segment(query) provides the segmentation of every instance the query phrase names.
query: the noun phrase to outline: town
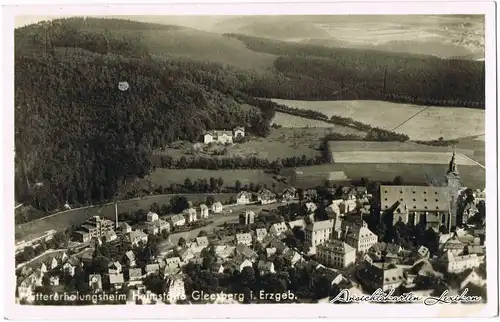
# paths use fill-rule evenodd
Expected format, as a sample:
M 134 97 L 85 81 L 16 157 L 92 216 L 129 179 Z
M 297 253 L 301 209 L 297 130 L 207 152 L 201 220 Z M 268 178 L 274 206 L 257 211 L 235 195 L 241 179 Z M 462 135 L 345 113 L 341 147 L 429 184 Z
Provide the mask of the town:
M 390 185 L 368 182 L 363 186 L 346 184 L 333 184 L 305 189 L 289 185 L 279 193 L 264 186 L 256 192 L 239 191 L 228 201 L 208 196 L 205 202 L 191 202 L 181 196 L 174 200 L 176 212 L 168 213 L 167 208 L 157 204 L 131 215 L 121 214 L 115 202 L 115 221 L 95 216 L 64 231 L 49 231 L 46 235 L 16 249 L 17 302 L 24 304 L 68 305 L 68 301 L 42 298 L 36 294 L 117 294 L 124 295 L 98 304 L 277 303 L 309 303 L 328 302 L 346 288 L 352 294 L 370 294 L 378 289 L 400 293 L 411 292 L 422 295 L 439 295 L 445 290 L 457 295 L 464 289 L 486 301 L 485 206 L 485 191 L 462 186 L 454 153 L 444 178 L 446 186 L 426 186 Z M 204 143 L 232 141 L 232 132 L 205 134 Z M 244 137 L 244 128 L 236 128 L 233 137 Z M 285 296 L 251 296 L 260 293 L 289 295 Z M 210 296 L 213 294 L 239 294 L 243 296 Z M 91 304 L 91 300 L 81 299 L 79 304 Z

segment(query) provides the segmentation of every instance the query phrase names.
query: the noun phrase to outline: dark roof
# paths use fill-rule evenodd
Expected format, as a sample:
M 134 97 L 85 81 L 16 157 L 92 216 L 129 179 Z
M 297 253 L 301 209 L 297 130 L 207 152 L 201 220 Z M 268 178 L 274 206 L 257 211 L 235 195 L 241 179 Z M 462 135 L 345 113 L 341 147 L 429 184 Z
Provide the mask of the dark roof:
M 380 188 L 381 208 L 382 210 L 390 208 L 398 201 L 399 205 L 395 212 L 398 212 L 398 208 L 401 212 L 408 211 L 449 211 L 449 201 L 446 187 L 416 186 L 388 186 L 382 185 Z

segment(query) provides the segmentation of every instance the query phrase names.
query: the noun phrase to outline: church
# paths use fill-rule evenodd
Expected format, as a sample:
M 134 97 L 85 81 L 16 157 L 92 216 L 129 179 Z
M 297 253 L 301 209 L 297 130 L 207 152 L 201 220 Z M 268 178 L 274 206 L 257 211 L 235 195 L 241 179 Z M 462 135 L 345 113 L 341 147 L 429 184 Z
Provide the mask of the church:
M 452 227 L 457 227 L 457 204 L 460 191 L 463 189 L 455 159 L 455 150 L 453 153 L 445 178 L 445 185 L 436 187 L 432 186 L 406 186 L 380 185 L 381 211 L 381 216 L 389 211 L 393 213 L 393 225 L 400 221 L 406 224 L 410 222 L 416 225 L 423 220 L 426 224 L 426 229 L 431 227 L 437 230 L 440 226 L 445 225 L 450 231 Z

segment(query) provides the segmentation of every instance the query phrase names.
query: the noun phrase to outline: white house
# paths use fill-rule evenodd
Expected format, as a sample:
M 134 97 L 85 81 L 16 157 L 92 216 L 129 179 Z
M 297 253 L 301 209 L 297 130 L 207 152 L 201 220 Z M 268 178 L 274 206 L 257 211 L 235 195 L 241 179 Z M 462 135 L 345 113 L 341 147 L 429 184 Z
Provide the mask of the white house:
M 223 210 L 223 206 L 221 202 L 215 202 L 215 203 L 211 205 L 213 206 L 211 208 L 213 213 L 221 213 Z
M 286 226 L 285 222 L 280 222 L 282 223 L 276 223 L 271 226 L 269 230 L 269 233 L 276 235 L 274 236 L 279 236 L 287 231 L 288 229 L 287 224 Z
M 241 138 L 245 137 L 245 128 L 243 127 L 237 127 L 233 129 L 234 137 L 235 138 Z
M 367 226 L 366 222 L 363 221 L 362 226 L 355 226 L 352 230 L 347 232 L 346 237 L 346 243 L 353 247 L 359 252 L 364 252 L 370 249 L 374 245 L 378 242 L 378 236 L 369 230 Z
M 334 220 L 327 220 L 325 221 L 319 221 L 308 225 L 305 230 L 305 241 L 310 247 L 310 253 L 314 254 L 316 251 L 316 246 L 321 244 L 329 240 L 332 236 L 333 229 L 334 225 Z
M 267 234 L 267 230 L 264 228 L 257 228 L 256 231 L 256 238 L 258 242 L 262 241 Z
M 147 214 L 147 222 L 154 222 L 158 220 L 159 218 L 158 214 L 157 214 L 153 212 L 149 211 Z
M 205 145 L 206 144 L 213 143 L 219 143 L 223 144 L 228 143 L 233 143 L 233 133 L 230 131 L 216 131 L 218 130 L 214 131 L 205 132 L 204 136 L 203 136 Z
M 262 260 L 258 262 L 258 267 L 260 275 L 270 274 L 274 274 L 275 272 L 275 270 L 274 263 L 270 261 L 262 261 Z
M 208 218 L 209 214 L 209 209 L 206 204 L 201 204 L 200 207 L 200 218 Z
M 242 191 L 238 193 L 236 199 L 237 204 L 241 205 L 248 204 L 251 202 L 252 198 L 251 194 L 245 191 Z
M 440 259 L 441 265 L 445 268 L 448 273 L 460 273 L 470 268 L 475 268 L 479 267 L 480 263 L 478 256 L 476 254 L 462 255 L 454 255 L 452 251 L 448 250 Z
M 268 204 L 275 203 L 276 201 L 276 195 L 269 190 L 267 189 L 262 189 L 258 192 L 257 197 L 258 201 L 262 203 L 260 204 Z
M 124 241 L 129 243 L 133 246 L 138 246 L 141 241 L 143 244 L 147 243 L 148 237 L 148 235 L 143 232 L 139 230 L 135 230 L 125 235 L 124 240 Z
M 316 204 L 312 202 L 309 202 L 305 204 L 306 209 L 308 213 L 314 213 L 317 209 L 317 208 Z
M 472 270 L 462 281 L 460 285 L 460 289 L 464 289 L 467 285 L 472 284 L 477 285 L 475 286 L 484 287 L 482 286 L 486 285 L 486 280 L 479 276 L 475 270 Z
M 188 222 L 191 223 L 197 221 L 197 213 L 195 209 L 193 208 L 189 208 L 185 210 L 185 216 Z
M 239 233 L 241 234 L 236 234 L 235 239 L 237 244 L 241 243 L 245 245 L 250 246 L 252 242 L 252 237 L 250 233 Z
M 184 216 L 180 214 L 178 214 L 170 217 L 169 219 L 172 225 L 172 227 L 177 226 L 183 226 L 186 224 L 186 220 Z
M 354 264 L 356 259 L 356 250 L 352 247 L 344 242 L 337 240 L 331 240 L 326 243 L 318 246 L 315 248 L 317 249 L 316 254 L 319 262 L 327 266 L 335 268 L 345 268 L 351 264 Z
M 169 283 L 168 294 L 167 298 L 170 299 L 170 303 L 175 303 L 179 300 L 184 299 L 186 298 L 184 282 L 181 277 L 173 277 L 175 278 L 171 279 Z

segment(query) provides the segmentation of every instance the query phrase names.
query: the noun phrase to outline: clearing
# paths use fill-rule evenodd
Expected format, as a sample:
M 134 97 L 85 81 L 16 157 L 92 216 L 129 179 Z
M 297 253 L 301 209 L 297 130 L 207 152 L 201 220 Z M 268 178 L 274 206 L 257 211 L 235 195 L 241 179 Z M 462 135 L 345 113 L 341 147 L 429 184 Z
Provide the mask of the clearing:
M 437 152 L 421 152 L 399 151 L 346 151 L 344 152 L 333 152 L 333 161 L 336 163 L 393 163 L 397 164 L 401 163 L 410 164 L 448 164 L 453 153 Z M 456 161 L 457 165 L 475 165 L 474 162 L 460 154 L 456 154 Z
M 323 113 L 329 117 L 333 115 L 348 117 L 367 124 L 389 130 L 393 129 L 404 122 L 417 113 L 421 112 L 410 120 L 394 130 L 399 133 L 407 134 L 412 140 L 435 140 L 442 136 L 445 140 L 468 136 L 485 134 L 485 110 L 455 107 L 430 107 L 381 101 L 307 101 L 272 99 L 274 102 L 292 107 L 313 110 Z M 311 122 L 328 123 L 311 120 Z

